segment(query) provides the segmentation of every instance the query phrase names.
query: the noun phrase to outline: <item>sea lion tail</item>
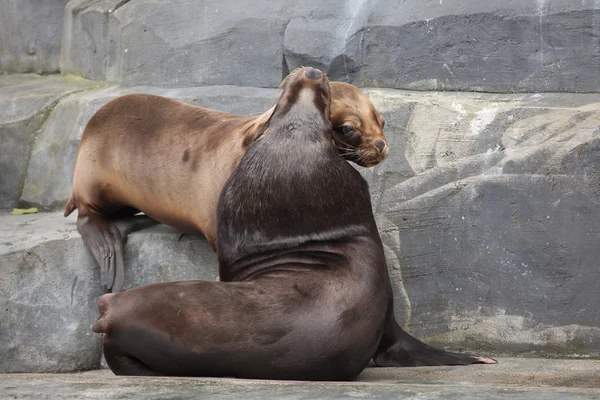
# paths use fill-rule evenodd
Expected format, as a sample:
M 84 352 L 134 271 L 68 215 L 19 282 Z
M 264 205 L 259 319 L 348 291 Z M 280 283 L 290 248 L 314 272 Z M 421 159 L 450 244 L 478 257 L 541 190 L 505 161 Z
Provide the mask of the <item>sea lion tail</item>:
M 65 208 L 64 217 L 66 217 L 70 215 L 76 208 L 77 210 L 77 206 L 73 195 L 71 195 L 69 199 Z

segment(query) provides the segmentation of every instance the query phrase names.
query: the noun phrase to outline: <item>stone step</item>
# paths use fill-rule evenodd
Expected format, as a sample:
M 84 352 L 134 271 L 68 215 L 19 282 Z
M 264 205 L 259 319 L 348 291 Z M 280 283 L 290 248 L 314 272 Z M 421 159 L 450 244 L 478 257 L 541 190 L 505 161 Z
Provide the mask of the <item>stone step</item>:
M 384 245 L 394 288 L 397 318 L 415 335 L 435 345 L 496 355 L 600 356 L 599 243 L 600 235 L 600 96 L 589 94 L 537 94 L 431 93 L 369 88 L 364 90 L 385 117 L 390 150 L 389 160 L 372 169 L 358 168 L 370 185 L 374 209 Z M 70 193 L 75 155 L 85 123 L 100 106 L 118 95 L 136 92 L 154 93 L 213 108 L 247 114 L 263 112 L 274 103 L 275 90 L 248 87 L 218 86 L 187 88 L 122 87 L 56 77 L 0 77 L 0 107 L 11 112 L 1 114 L 0 133 L 5 139 L 0 150 L 2 187 L 8 201 L 2 206 L 11 208 L 16 201 L 45 210 L 61 210 Z M 2 267 L 12 272 L 1 283 L 2 300 L 15 306 L 1 332 L 10 338 L 12 359 L 21 361 L 12 364 L 23 370 L 62 371 L 95 366 L 98 353 L 97 342 L 86 338 L 84 356 L 66 360 L 66 344 L 82 341 L 96 315 L 95 304 L 99 291 L 98 270 L 74 229 L 75 214 L 65 219 L 57 212 L 32 216 L 2 216 L 3 239 Z M 127 285 L 201 277 L 216 278 L 214 255 L 203 239 L 180 237 L 175 231 L 157 226 L 127 235 Z M 60 329 L 59 343 L 41 350 L 48 332 Z M 17 331 L 39 336 L 20 342 L 9 333 Z M 19 236 L 12 234 L 24 223 L 30 233 Z M 19 153 L 4 143 L 25 142 Z M 53 308 L 59 296 L 67 311 Z M 7 175 L 4 165 L 14 166 Z M 30 327 L 37 323 L 42 334 Z M 53 317 L 40 320 L 46 312 Z M 33 117 L 42 114 L 42 123 Z M 33 237 L 49 238 L 36 242 Z
M 589 1 L 557 0 L 521 0 L 508 2 L 468 1 L 463 2 L 410 0 L 391 2 L 386 0 L 284 1 L 255 1 L 250 8 L 235 0 L 209 0 L 200 2 L 173 0 L 167 3 L 157 0 L 136 1 L 118 0 L 71 0 L 66 7 L 61 59 L 62 71 L 93 79 L 128 85 L 187 86 L 231 84 L 245 86 L 275 87 L 290 70 L 301 65 L 309 65 L 323 69 L 334 80 L 345 80 L 356 85 L 421 90 L 451 90 L 497 92 L 600 92 L 599 2 Z
M 450 90 L 496 92 L 600 92 L 599 45 L 600 5 L 594 1 L 552 0 L 522 0 L 507 2 L 465 2 L 406 0 L 400 3 L 383 0 L 321 1 L 256 1 L 249 8 L 236 0 L 209 0 L 201 2 L 174 0 L 167 3 L 156 0 L 46 0 L 39 4 L 17 0 L 5 0 L 0 18 L 0 72 L 58 73 L 59 63 L 62 71 L 90 79 L 128 85 L 186 86 L 225 85 L 276 87 L 283 76 L 299 65 L 310 65 L 323 69 L 333 80 L 344 80 L 357 85 L 419 90 Z
M 16 216 L 0 214 L 0 264 L 3 268 L 0 283 L 0 309 L 2 313 L 0 320 L 0 372 L 59 372 L 94 369 L 99 367 L 101 354 L 100 337 L 91 331 L 91 325 L 98 316 L 97 301 L 102 292 L 100 285 L 99 270 L 76 230 L 75 216 L 64 218 L 60 212 Z M 205 239 L 193 236 L 180 237 L 179 233 L 144 216 L 137 216 L 118 223 L 125 240 L 126 283 L 124 289 L 151 283 L 182 280 L 216 280 L 218 276 L 216 256 Z
M 44 398 L 79 399 L 128 399 L 167 398 L 188 399 L 207 398 L 256 400 L 279 399 L 375 399 L 379 400 L 416 399 L 504 399 L 597 399 L 600 386 L 600 362 L 591 360 L 561 360 L 504 358 L 495 365 L 476 365 L 464 367 L 368 368 L 354 382 L 303 382 L 205 378 L 151 377 L 135 377 L 115 376 L 109 370 L 70 374 L 10 374 L 0 375 L 0 399 Z

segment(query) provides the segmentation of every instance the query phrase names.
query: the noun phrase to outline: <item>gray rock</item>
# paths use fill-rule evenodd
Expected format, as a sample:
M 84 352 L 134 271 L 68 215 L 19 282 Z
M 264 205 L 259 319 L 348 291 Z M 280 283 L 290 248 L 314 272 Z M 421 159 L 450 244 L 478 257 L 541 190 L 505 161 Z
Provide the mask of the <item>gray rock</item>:
M 98 368 L 101 351 L 99 336 L 94 334 L 90 328 L 97 316 L 96 302 L 101 293 L 98 268 L 90 268 L 93 260 L 80 239 L 73 220 L 67 222 L 58 214 L 38 214 L 23 216 L 0 215 L 0 263 L 2 267 L 2 279 L 0 283 L 0 307 L 3 316 L 0 320 L 0 372 L 62 372 Z
M 218 262 L 215 253 L 210 245 L 204 238 L 192 235 L 182 234 L 174 229 L 164 225 L 157 226 L 128 234 L 125 256 L 126 271 L 124 289 L 127 289 L 152 283 L 188 280 L 201 280 L 214 281 L 218 279 Z
M 177 86 L 234 84 L 238 85 L 276 87 L 282 78 L 283 47 L 283 34 L 291 9 L 288 2 L 256 2 L 249 6 L 241 4 L 237 0 L 195 2 L 180 0 L 165 3 L 145 0 L 132 2 L 113 0 L 71 0 L 67 6 L 61 69 L 87 78 L 136 85 L 173 85 Z
M 71 194 L 73 172 L 80 140 L 87 122 L 102 105 L 119 96 L 132 93 L 150 93 L 178 99 L 185 102 L 214 109 L 242 114 L 255 114 L 264 112 L 275 103 L 274 93 L 273 89 L 244 88 L 225 86 L 218 86 L 182 89 L 164 89 L 148 87 L 120 88 L 115 85 L 72 95 L 66 98 L 54 107 L 53 111 L 46 121 L 35 143 L 24 181 L 21 199 L 22 203 L 48 210 L 62 209 Z
M 3 0 L 0 6 L 2 10 L 0 14 L 0 72 L 19 73 L 53 73 L 59 71 L 59 61 L 64 10 L 67 0 Z
M 181 0 L 164 4 L 156 1 L 72 0 L 67 7 L 63 45 L 62 70 L 89 78 L 131 85 L 143 84 L 180 86 L 226 84 L 275 87 L 290 70 L 301 65 L 311 65 L 325 70 L 333 80 L 344 80 L 363 86 L 426 90 L 449 90 L 499 92 L 587 92 L 600 90 L 600 45 L 598 41 L 600 5 L 593 1 L 549 0 L 517 0 L 510 3 L 430 0 L 408 0 L 400 3 L 381 0 L 278 2 L 255 2 L 249 7 L 233 0 L 196 2 Z
M 384 241 L 395 251 L 402 269 L 403 286 L 408 302 L 409 323 L 413 333 L 431 343 L 456 349 L 485 350 L 500 354 L 532 353 L 600 356 L 600 314 L 597 293 L 600 276 L 597 265 L 600 222 L 594 217 L 600 210 L 600 174 L 598 170 L 600 107 L 596 96 L 508 96 L 451 94 L 419 94 L 388 91 L 370 91 L 372 98 L 387 120 L 392 155 L 389 160 L 374 169 L 370 178 L 377 218 L 388 222 L 388 227 L 380 223 Z M 406 109 L 408 116 L 393 111 Z
M 74 216 L 65 219 L 61 213 L 42 213 L 15 217 L 0 213 L 0 263 L 3 267 L 3 278 L 0 282 L 0 309 L 4 311 L 0 323 L 0 372 L 65 372 L 99 368 L 101 355 L 100 336 L 91 332 L 91 326 L 98 316 L 97 301 L 102 292 L 99 279 L 99 269 L 76 229 Z M 126 288 L 159 282 L 197 279 L 214 281 L 218 274 L 216 256 L 205 239 L 193 236 L 179 237 L 178 233 L 165 226 L 154 226 L 156 222 L 144 216 L 137 216 L 121 221 L 118 225 L 125 240 Z
M 76 81 L 55 77 L 41 77 L 33 75 L 13 75 L 0 77 L 0 141 L 0 201 L 0 209 L 16 207 L 20 197 L 32 147 L 39 129 L 47 119 L 50 112 L 62 97 L 74 92 L 96 84 L 88 81 Z
M 592 2 L 574 2 L 567 0 L 545 1 L 523 0 L 509 3 L 479 2 L 449 2 L 441 5 L 431 1 L 426 13 L 418 0 L 394 10 L 392 3 L 381 1 L 369 2 L 368 23 L 358 27 L 350 34 L 346 48 L 348 71 L 337 66 L 331 75 L 334 79 L 347 73 L 357 85 L 390 87 L 423 90 L 463 90 L 510 93 L 515 92 L 581 92 L 598 91 L 600 72 L 596 67 L 600 62 L 600 47 L 596 38 L 592 45 L 588 36 L 599 32 L 600 4 Z M 415 17 L 405 17 L 415 11 Z

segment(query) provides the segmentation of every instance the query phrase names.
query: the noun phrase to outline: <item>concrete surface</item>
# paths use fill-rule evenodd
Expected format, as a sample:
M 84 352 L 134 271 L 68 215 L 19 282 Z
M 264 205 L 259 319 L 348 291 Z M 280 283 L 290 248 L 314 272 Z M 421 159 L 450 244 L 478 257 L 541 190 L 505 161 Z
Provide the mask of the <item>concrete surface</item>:
M 450 90 L 496 92 L 591 92 L 600 90 L 600 5 L 596 0 L 513 0 L 506 2 L 459 0 L 410 0 L 398 1 L 378 0 L 292 1 L 268 1 L 210 0 L 204 1 L 176 0 L 166 3 L 156 0 L 72 0 L 67 4 L 61 63 L 62 71 L 93 79 L 129 85 L 186 86 L 231 84 L 245 86 L 275 87 L 290 70 L 301 65 L 310 65 L 324 69 L 333 80 L 345 80 L 357 85 L 422 90 Z
M 23 398 L 50 399 L 56 398 L 67 399 L 83 398 L 90 399 L 144 399 L 148 398 L 179 399 L 213 398 L 226 399 L 294 399 L 448 399 L 600 399 L 600 362 L 591 360 L 581 361 L 505 358 L 496 365 L 476 365 L 468 367 L 404 368 L 367 368 L 355 382 L 306 382 L 195 378 L 168 378 L 116 377 L 108 370 L 69 374 L 0 374 L 0 399 L 19 399 Z
M 0 72 L 17 73 L 54 73 L 59 72 L 59 64 L 64 8 L 68 0 L 0 0 L 0 67 Z

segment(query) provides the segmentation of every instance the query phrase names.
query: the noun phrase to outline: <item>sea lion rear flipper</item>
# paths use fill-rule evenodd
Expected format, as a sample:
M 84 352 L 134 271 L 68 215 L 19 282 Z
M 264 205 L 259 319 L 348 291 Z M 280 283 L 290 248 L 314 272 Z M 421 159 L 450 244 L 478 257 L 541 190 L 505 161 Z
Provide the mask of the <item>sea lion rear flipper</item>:
M 424 343 L 413 337 L 402 329 L 393 318 L 387 320 L 382 339 L 373 360 L 377 366 L 384 367 L 404 367 L 427 366 L 459 365 L 482 364 L 494 364 L 498 362 L 490 358 L 473 356 L 465 354 L 453 353 L 437 349 Z
M 124 281 L 124 263 L 122 239 L 118 228 L 106 217 L 95 213 L 80 209 L 77 221 L 77 227 L 87 247 L 92 253 L 100 268 L 101 280 L 101 284 L 113 292 L 118 292 L 122 288 Z

